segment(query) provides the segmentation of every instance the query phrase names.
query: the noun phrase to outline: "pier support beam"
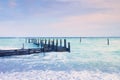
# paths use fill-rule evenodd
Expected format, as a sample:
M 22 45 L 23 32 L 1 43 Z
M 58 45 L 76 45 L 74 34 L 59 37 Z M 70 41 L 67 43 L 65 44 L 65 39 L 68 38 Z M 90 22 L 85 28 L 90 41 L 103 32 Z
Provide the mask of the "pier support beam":
M 55 47 L 54 43 L 54 39 L 53 38 L 52 45 L 52 50 L 54 50 L 54 45 Z
M 109 39 L 108 37 L 107 39 L 107 45 L 109 45 L 110 44 Z
M 62 47 L 62 39 L 60 39 L 60 47 Z
M 66 39 L 64 39 L 64 48 L 66 48 Z
M 68 42 L 68 51 L 71 52 L 70 49 L 70 42 Z
M 56 39 L 56 45 L 55 48 L 56 46 L 56 51 L 58 51 L 58 39 Z
M 80 36 L 80 44 L 82 42 L 82 38 Z

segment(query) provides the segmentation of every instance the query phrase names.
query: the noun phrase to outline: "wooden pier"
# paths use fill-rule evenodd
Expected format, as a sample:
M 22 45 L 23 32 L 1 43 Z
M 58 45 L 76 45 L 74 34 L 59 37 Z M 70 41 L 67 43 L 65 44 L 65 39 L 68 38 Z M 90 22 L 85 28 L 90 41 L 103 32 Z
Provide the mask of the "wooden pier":
M 26 38 L 25 42 L 28 43 L 33 43 L 31 44 L 36 45 L 37 48 L 32 48 L 26 49 L 25 50 L 24 45 L 23 43 L 23 48 L 19 49 L 9 50 L 0 50 L 0 57 L 6 56 L 19 55 L 25 55 L 38 53 L 53 52 L 70 52 L 70 42 L 68 42 L 68 46 L 66 40 L 65 38 L 64 41 L 63 45 L 62 43 L 62 39 L 58 40 L 57 38 L 56 40 L 54 39 L 50 40 L 49 38 L 48 40 L 46 39 L 42 40 L 44 39 L 41 39 L 37 38 L 39 39 L 35 38 Z

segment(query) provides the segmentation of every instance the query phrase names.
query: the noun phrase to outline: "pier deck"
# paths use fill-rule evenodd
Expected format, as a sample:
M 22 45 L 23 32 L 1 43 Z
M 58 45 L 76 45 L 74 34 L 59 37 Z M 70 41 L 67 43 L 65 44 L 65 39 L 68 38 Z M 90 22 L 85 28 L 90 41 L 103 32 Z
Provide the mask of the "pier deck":
M 6 56 L 19 55 L 25 55 L 38 53 L 53 52 L 70 52 L 70 44 L 68 41 L 68 47 L 66 46 L 67 44 L 66 43 L 66 39 L 64 39 L 64 46 L 62 46 L 62 40 L 60 40 L 60 45 L 58 45 L 58 41 L 57 38 L 55 42 L 55 40 L 50 41 L 49 39 L 48 41 L 46 40 L 42 41 L 44 40 L 38 40 L 34 38 L 35 39 L 31 38 L 33 39 L 28 39 L 27 42 L 30 43 L 34 43 L 32 44 L 37 46 L 37 48 L 34 48 L 24 49 L 24 45 L 22 49 L 7 50 L 0 50 L 0 57 Z

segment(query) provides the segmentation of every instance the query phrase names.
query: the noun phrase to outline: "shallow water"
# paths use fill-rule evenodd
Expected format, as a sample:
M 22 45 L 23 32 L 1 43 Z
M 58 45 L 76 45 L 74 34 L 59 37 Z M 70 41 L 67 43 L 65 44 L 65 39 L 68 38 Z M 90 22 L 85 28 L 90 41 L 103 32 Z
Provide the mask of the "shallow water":
M 120 80 L 120 38 L 110 38 L 110 45 L 108 46 L 106 40 L 107 42 L 106 38 L 82 38 L 82 42 L 80 44 L 80 39 L 78 38 L 67 38 L 67 41 L 71 43 L 71 53 L 65 52 L 55 52 L 45 53 L 45 57 L 43 53 L 27 55 L 17 56 L 5 57 L 1 57 L 0 60 L 0 79 L 3 80 L 48 80 Z M 9 48 L 21 48 L 24 42 L 25 48 L 35 48 L 36 46 L 32 44 L 25 43 L 25 39 L 23 38 L 12 38 L 10 39 L 6 38 L 2 39 L 4 38 L 0 39 L 0 49 Z

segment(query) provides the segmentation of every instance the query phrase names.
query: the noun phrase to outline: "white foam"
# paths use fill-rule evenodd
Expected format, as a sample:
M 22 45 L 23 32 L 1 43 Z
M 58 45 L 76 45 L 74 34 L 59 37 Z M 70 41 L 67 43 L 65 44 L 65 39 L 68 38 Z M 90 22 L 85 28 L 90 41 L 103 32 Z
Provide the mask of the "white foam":
M 12 47 L 0 47 L 0 50 L 11 50 L 18 49 L 20 48 Z
M 0 73 L 0 80 L 120 80 L 120 74 L 114 73 L 105 73 L 98 71 L 94 72 L 96 71 L 72 71 L 68 72 L 64 71 L 54 71 L 48 70 L 44 71 L 40 70 L 34 70 L 25 72 L 20 72 L 4 73 Z

